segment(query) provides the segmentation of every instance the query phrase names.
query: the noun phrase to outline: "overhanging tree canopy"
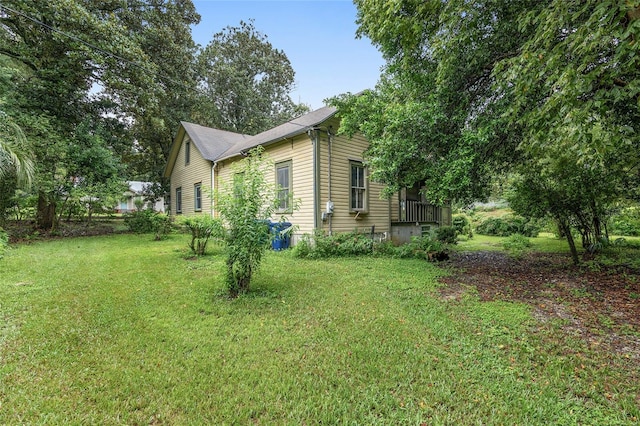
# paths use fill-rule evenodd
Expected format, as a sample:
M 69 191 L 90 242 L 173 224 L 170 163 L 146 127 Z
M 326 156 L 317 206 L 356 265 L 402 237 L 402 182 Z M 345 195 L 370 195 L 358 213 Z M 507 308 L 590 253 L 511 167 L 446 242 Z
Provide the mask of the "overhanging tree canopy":
M 16 75 L 5 109 L 23 129 L 30 142 L 38 164 L 36 187 L 39 193 L 39 226 L 51 229 L 61 185 L 57 180 L 65 174 L 66 145 L 73 144 L 76 127 L 88 117 L 97 122 L 104 122 L 106 126 L 117 133 L 110 148 L 131 164 L 135 158 L 152 175 L 161 171 L 173 130 L 185 114 L 186 97 L 193 94 L 194 80 L 184 68 L 191 69 L 195 46 L 191 38 L 190 25 L 198 22 L 199 18 L 191 1 L 179 0 L 119 1 L 7 0 L 0 7 L 0 54 L 24 65 L 24 71 Z M 131 151 L 133 140 L 137 141 L 135 151 Z
M 373 171 L 372 176 L 396 189 L 425 179 L 429 198 L 436 200 L 451 198 L 471 200 L 486 196 L 492 177 L 504 171 L 515 171 L 540 183 L 537 188 L 552 187 L 539 181 L 546 176 L 558 193 L 566 191 L 586 197 L 578 205 L 587 206 L 594 219 L 585 231 L 592 234 L 586 240 L 597 240 L 603 213 L 611 200 L 638 195 L 640 111 L 640 3 L 636 0 L 545 0 L 489 0 L 470 2 L 463 0 L 357 0 L 359 35 L 366 35 L 380 48 L 387 61 L 386 73 L 375 90 L 359 96 L 345 96 L 334 100 L 344 118 L 343 132 L 362 130 L 372 143 L 367 160 Z M 606 180 L 605 184 L 592 186 L 586 191 L 577 191 L 578 187 L 586 187 L 594 176 Z M 585 207 L 570 218 L 574 227 L 585 212 Z M 557 170 L 572 171 L 571 177 L 557 179 Z M 547 207 L 561 208 L 562 204 L 546 203 Z
M 198 54 L 198 100 L 196 104 L 195 119 L 200 124 L 244 134 L 256 134 L 287 121 L 309 110 L 306 106 L 295 104 L 289 96 L 294 87 L 294 71 L 285 53 L 273 47 L 265 35 L 256 30 L 252 21 L 240 23 L 238 27 L 228 26 L 222 31 L 213 35 L 213 40 Z

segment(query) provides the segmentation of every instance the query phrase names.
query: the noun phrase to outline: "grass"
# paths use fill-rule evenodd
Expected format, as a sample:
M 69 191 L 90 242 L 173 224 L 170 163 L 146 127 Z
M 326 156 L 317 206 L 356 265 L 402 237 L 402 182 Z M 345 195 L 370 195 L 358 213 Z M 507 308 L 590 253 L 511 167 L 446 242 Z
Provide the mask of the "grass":
M 500 251 L 504 250 L 503 244 L 506 237 L 489 236 L 478 234 L 474 234 L 473 238 L 469 239 L 460 235 L 456 249 L 463 251 L 485 250 L 492 251 Z M 566 239 L 560 239 L 549 233 L 541 233 L 537 238 L 528 238 L 532 244 L 531 249 L 535 251 L 544 252 L 569 252 L 569 248 Z
M 597 259 L 594 266 L 601 265 L 625 265 L 635 268 L 640 268 L 640 259 L 637 255 L 640 244 L 640 237 L 632 237 L 624 236 L 624 245 L 617 245 L 615 243 L 598 253 Z M 457 251 L 476 251 L 480 250 L 489 251 L 505 251 L 504 243 L 509 237 L 502 237 L 474 234 L 473 238 L 468 238 L 464 236 L 459 236 L 458 243 L 452 248 Z M 527 250 L 535 252 L 558 253 L 569 253 L 569 247 L 566 239 L 561 239 L 556 237 L 550 233 L 541 232 L 538 237 L 528 239 L 531 245 Z M 579 254 L 584 254 L 579 237 L 576 241 Z M 612 236 L 609 239 L 613 242 L 620 237 Z M 595 261 L 591 261 L 587 264 L 593 264 Z
M 525 305 L 502 302 L 481 303 L 472 296 L 449 302 L 437 297 L 437 277 L 445 273 L 432 264 L 416 260 L 365 258 L 299 261 L 286 252 L 269 253 L 254 280 L 252 293 L 235 300 L 225 298 L 223 288 L 224 261 L 219 250 L 199 260 L 187 260 L 187 236 L 175 236 L 157 243 L 148 236 L 116 235 L 107 237 L 77 238 L 21 245 L 10 250 L 0 264 L 0 424 L 390 424 L 634 424 L 640 419 L 638 369 L 627 360 L 597 355 L 582 342 L 556 335 L 552 325 L 540 328 Z

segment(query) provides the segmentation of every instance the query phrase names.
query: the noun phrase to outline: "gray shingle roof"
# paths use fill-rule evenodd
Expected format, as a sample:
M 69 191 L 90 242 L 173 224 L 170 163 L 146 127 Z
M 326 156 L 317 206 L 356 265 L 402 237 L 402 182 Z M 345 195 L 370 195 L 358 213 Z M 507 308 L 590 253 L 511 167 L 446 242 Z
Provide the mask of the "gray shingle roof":
M 334 115 L 337 111 L 335 107 L 325 106 L 271 129 L 265 131 L 235 144 L 216 159 L 219 160 L 230 158 L 240 154 L 260 145 L 265 145 L 298 135 L 306 132 L 311 128 L 323 122 Z
M 333 116 L 338 111 L 333 107 L 327 106 L 311 112 L 278 126 L 253 136 L 246 135 L 207 127 L 187 122 L 180 123 L 198 150 L 205 159 L 212 161 L 218 161 L 234 157 L 260 145 L 266 145 L 305 133 L 311 128 L 320 124 Z
M 185 130 L 203 157 L 208 160 L 214 161 L 233 146 L 241 143 L 247 140 L 251 136 L 207 127 L 187 122 L 180 122 Z

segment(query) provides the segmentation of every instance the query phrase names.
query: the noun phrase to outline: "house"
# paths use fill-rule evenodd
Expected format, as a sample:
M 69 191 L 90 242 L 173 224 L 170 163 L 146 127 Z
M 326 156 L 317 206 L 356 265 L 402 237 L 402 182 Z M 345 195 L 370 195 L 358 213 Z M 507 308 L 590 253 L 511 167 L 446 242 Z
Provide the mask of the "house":
M 151 182 L 133 181 L 127 181 L 128 189 L 124 192 L 123 197 L 120 202 L 115 208 L 116 213 L 126 213 L 138 210 L 137 204 L 144 208 L 153 208 L 154 211 L 160 212 L 164 212 L 165 208 L 164 198 L 158 199 L 155 203 L 145 202 L 143 192 L 146 187 L 153 184 Z
M 233 178 L 233 164 L 241 159 L 250 149 L 262 145 L 273 163 L 273 182 L 285 196 L 281 198 L 280 211 L 298 228 L 292 239 L 293 244 L 303 234 L 321 230 L 328 233 L 356 231 L 370 233 L 380 238 L 390 238 L 396 243 L 406 242 L 413 236 L 426 234 L 434 227 L 452 224 L 450 206 L 441 207 L 428 204 L 421 198 L 418 187 L 405 189 L 390 199 L 381 198 L 383 185 L 369 180 L 362 155 L 369 143 L 361 134 L 350 137 L 336 134 L 340 124 L 334 107 L 323 107 L 274 128 L 253 136 L 204 127 L 182 121 L 172 145 L 164 176 L 171 179 L 170 212 L 172 216 L 199 214 L 217 215 L 215 203 L 210 194 L 224 182 L 231 182 Z M 299 208 L 291 212 L 291 193 L 299 203 Z

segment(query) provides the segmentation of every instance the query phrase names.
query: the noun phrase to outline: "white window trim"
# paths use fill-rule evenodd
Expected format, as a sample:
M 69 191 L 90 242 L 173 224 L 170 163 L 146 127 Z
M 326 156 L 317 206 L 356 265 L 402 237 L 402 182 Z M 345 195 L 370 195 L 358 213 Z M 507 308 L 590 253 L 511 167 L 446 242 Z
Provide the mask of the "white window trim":
M 201 182 L 199 183 L 194 184 L 194 211 L 202 211 L 202 187 Z M 199 195 L 198 197 L 198 193 L 199 191 Z M 198 204 L 199 201 L 199 206 Z
M 354 160 L 349 160 L 349 211 L 352 213 L 359 213 L 363 214 L 368 212 L 368 177 L 367 170 L 362 161 Z M 363 169 L 363 187 L 354 187 L 353 185 L 352 178 L 353 166 L 359 167 Z M 358 188 L 363 190 L 362 208 L 353 208 L 353 188 Z
M 176 201 L 175 200 L 176 209 L 176 213 L 182 213 L 182 187 L 177 187 L 175 191 Z
M 288 191 L 287 195 L 286 204 L 285 208 L 281 208 L 279 204 L 276 212 L 281 213 L 288 213 L 292 212 L 292 160 L 286 160 L 275 164 L 275 177 L 276 189 L 278 192 L 278 200 L 281 189 L 278 183 L 278 173 L 279 169 L 288 168 L 288 176 L 289 186 L 285 189 Z

